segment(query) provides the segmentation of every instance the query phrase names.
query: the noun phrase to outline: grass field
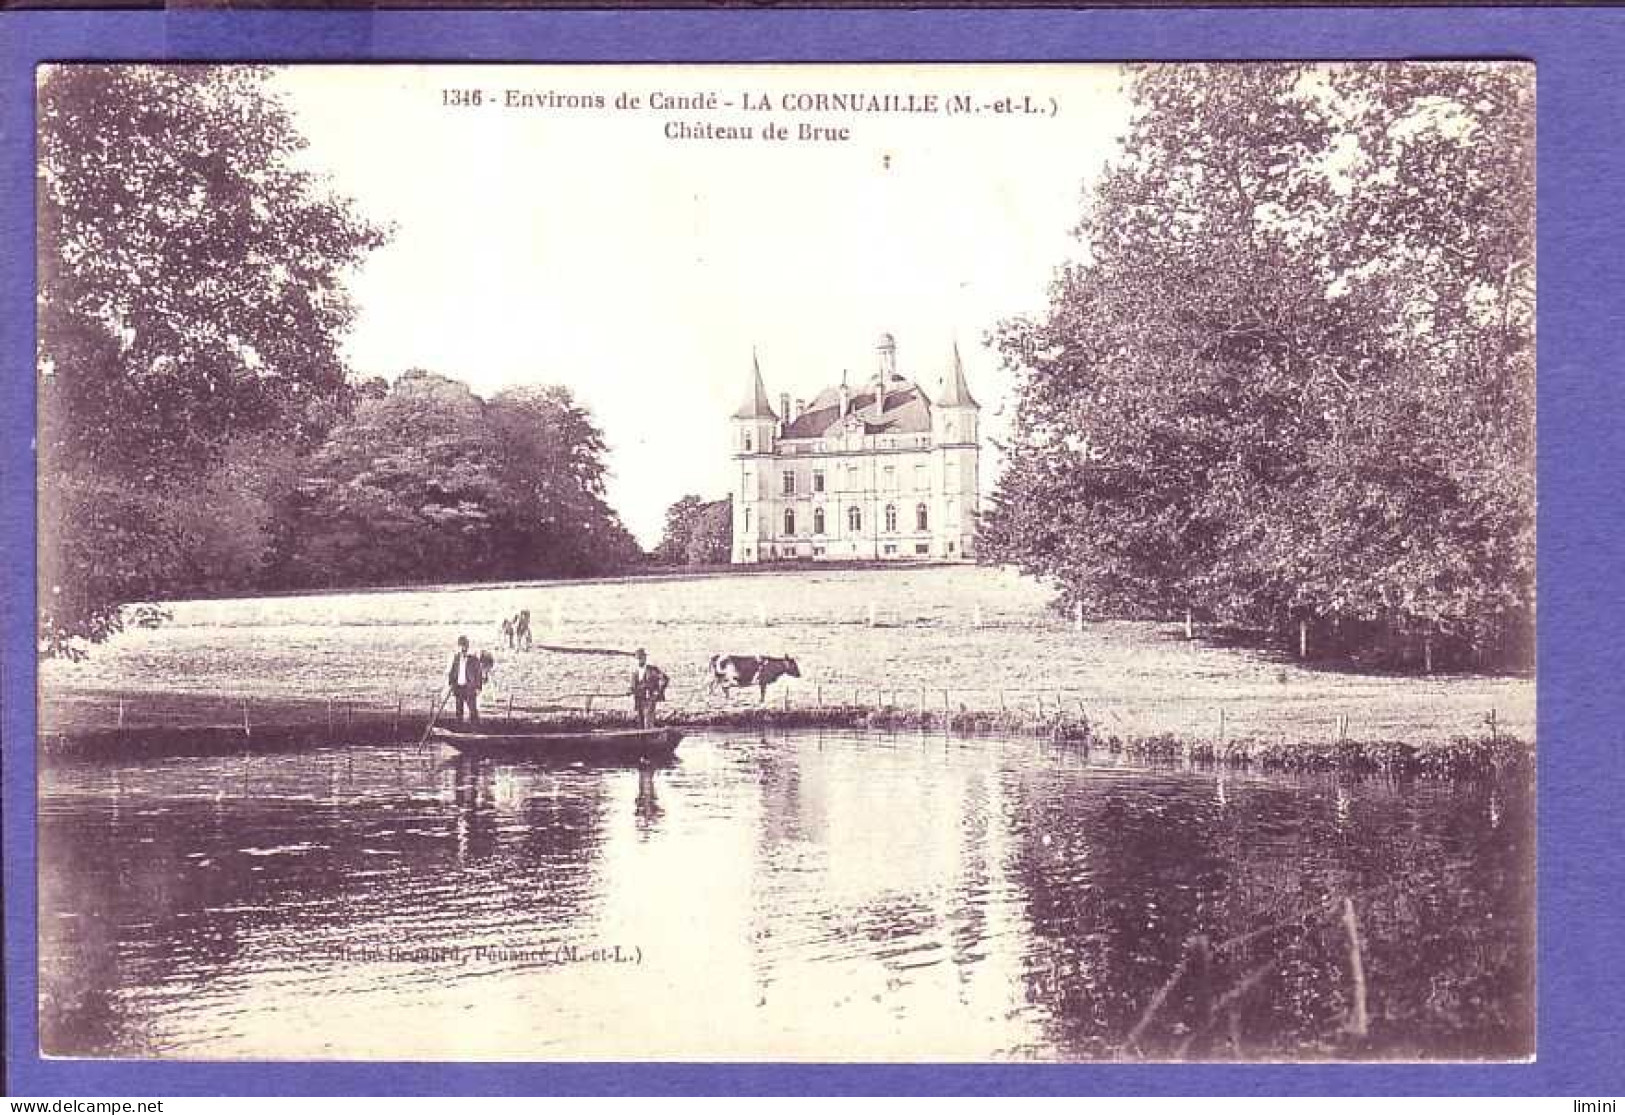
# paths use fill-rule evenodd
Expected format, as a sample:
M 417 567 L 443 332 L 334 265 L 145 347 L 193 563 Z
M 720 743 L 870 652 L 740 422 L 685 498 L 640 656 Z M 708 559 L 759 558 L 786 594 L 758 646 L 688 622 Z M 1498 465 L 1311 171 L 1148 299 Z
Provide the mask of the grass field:
M 47 661 L 41 667 L 42 720 L 46 728 L 110 724 L 122 700 L 126 722 L 234 720 L 244 700 L 259 706 L 300 702 L 403 709 L 408 717 L 427 717 L 459 633 L 498 655 L 495 684 L 484 696 L 486 708 L 584 705 L 585 695 L 625 692 L 629 658 L 541 652 L 509 653 L 501 646 L 500 619 L 528 607 L 537 644 L 630 650 L 641 645 L 672 676 L 671 708 L 695 712 L 724 703 L 706 692 L 706 662 L 713 653 L 793 654 L 803 676 L 771 688 L 768 701 L 798 707 L 818 703 L 969 708 L 1055 709 L 1084 714 L 1104 732 L 1259 740 L 1322 740 L 1336 732 L 1343 716 L 1348 738 L 1423 743 L 1488 734 L 1492 714 L 1497 731 L 1535 739 L 1535 686 L 1531 680 L 1472 676 L 1400 677 L 1316 669 L 1270 653 L 1185 641 L 1177 625 L 1131 622 L 1087 623 L 1080 632 L 1047 610 L 1045 587 L 1008 571 L 961 565 L 912 569 L 816 570 L 182 602 L 171 606 L 172 619 L 159 629 L 127 632 L 78 663 Z M 757 702 L 755 690 L 732 696 L 738 706 Z

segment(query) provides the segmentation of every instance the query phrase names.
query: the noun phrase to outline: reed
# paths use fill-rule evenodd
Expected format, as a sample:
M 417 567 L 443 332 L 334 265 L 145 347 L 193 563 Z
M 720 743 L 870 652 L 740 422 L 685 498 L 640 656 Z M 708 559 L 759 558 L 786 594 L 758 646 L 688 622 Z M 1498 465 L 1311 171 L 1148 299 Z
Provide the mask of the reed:
M 776 704 L 665 710 L 659 722 L 685 730 L 752 731 L 819 730 L 934 734 L 967 740 L 1003 737 L 1037 739 L 1079 750 L 1150 762 L 1275 772 L 1333 772 L 1467 778 L 1533 769 L 1534 751 L 1530 744 L 1501 732 L 1418 745 L 1395 741 L 1328 738 L 1265 741 L 1103 732 L 1083 711 L 1069 712 L 1057 700 L 1028 708 L 1009 706 L 1002 709 L 932 708 L 922 701 L 910 705 L 842 703 L 797 706 Z M 398 701 L 387 708 L 345 709 L 342 715 L 311 714 L 298 709 L 256 711 L 251 732 L 241 722 L 183 726 L 115 726 L 42 733 L 41 750 L 44 755 L 125 758 L 270 751 L 320 747 L 411 742 L 422 730 L 418 723 L 402 716 Z M 630 712 L 619 705 L 608 708 L 548 707 L 523 711 L 559 730 L 624 727 L 631 724 Z M 487 713 L 501 723 L 501 712 Z

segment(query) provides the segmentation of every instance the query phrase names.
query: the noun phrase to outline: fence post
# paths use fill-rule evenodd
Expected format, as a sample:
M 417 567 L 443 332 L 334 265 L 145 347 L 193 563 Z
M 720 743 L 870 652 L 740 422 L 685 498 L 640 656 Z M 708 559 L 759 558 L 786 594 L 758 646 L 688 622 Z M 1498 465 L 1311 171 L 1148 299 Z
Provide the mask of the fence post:
M 822 694 L 822 684 L 815 686 L 815 703 L 817 708 L 821 711 L 823 707 Z
M 1224 748 L 1226 741 L 1226 715 L 1225 710 L 1222 705 L 1219 709 L 1219 723 L 1218 742 L 1221 749 Z
M 1345 1025 L 1347 1031 L 1357 1037 L 1364 1037 L 1368 1034 L 1369 1020 L 1367 1004 L 1367 987 L 1364 969 L 1363 950 L 1357 917 L 1352 898 L 1345 896 L 1342 909 L 1344 926 L 1348 939 L 1348 948 L 1352 1001 L 1349 1017 Z
M 249 737 L 251 733 L 248 698 L 244 698 L 242 702 L 243 724 L 244 733 L 245 737 Z
M 1005 701 L 1005 692 L 1002 688 L 998 690 L 999 708 L 1001 714 L 1005 712 L 1006 708 Z
M 121 729 L 124 725 L 125 719 L 125 702 L 122 697 L 118 699 L 117 714 L 117 727 Z

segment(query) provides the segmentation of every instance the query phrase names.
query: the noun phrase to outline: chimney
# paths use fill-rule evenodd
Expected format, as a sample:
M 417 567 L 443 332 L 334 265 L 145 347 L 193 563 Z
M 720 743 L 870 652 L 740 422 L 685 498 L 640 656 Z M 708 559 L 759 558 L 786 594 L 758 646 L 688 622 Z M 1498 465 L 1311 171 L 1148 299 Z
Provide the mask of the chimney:
M 806 409 L 806 400 L 797 397 L 794 401 L 794 408 L 793 413 L 798 419 Z
M 882 333 L 876 346 L 877 357 L 875 410 L 877 417 L 883 414 L 889 379 L 895 374 L 896 363 L 895 354 L 895 341 L 889 333 Z
M 850 392 L 847 380 L 847 371 L 843 369 L 839 392 L 839 418 L 843 419 L 847 416 L 850 406 Z
M 786 392 L 781 392 L 779 412 L 781 416 L 781 422 L 785 428 L 794 420 L 790 410 L 790 395 Z

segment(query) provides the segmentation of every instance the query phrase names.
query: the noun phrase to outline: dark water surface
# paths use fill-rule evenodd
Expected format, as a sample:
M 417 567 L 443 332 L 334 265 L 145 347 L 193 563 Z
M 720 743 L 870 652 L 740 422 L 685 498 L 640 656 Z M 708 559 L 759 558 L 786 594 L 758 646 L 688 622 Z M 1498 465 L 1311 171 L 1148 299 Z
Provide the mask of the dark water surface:
M 652 771 L 471 764 L 444 750 L 406 746 L 108 765 L 61 764 L 41 774 L 41 1026 L 46 1053 L 199 1058 L 820 1059 L 1519 1057 L 1533 1053 L 1533 792 L 1503 784 L 1270 777 L 1123 765 L 1037 742 L 911 736 L 714 734 L 688 738 L 674 767 Z

